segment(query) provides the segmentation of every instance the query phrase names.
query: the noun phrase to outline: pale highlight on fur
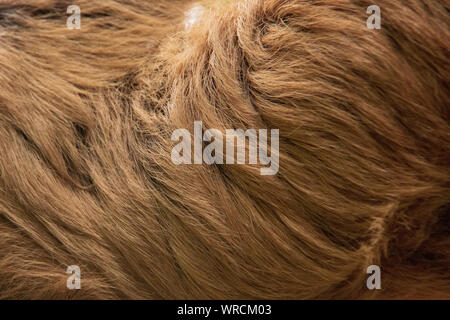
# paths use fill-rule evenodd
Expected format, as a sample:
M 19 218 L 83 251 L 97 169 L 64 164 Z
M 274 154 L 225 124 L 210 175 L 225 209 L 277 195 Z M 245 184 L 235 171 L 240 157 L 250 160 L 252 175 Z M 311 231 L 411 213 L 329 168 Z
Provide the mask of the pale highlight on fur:
M 188 1 L 88 0 L 1 0 L 0 13 L 0 299 L 54 298 L 129 299 L 219 299 L 252 298 L 279 299 L 353 298 L 450 298 L 450 140 L 449 77 L 450 33 L 449 2 L 429 0 L 378 0 L 383 19 L 381 30 L 366 29 L 366 10 L 373 0 L 264 0 L 201 2 L 204 9 L 200 19 L 185 29 L 186 12 L 195 4 Z M 260 176 L 258 165 L 173 165 L 171 133 L 178 128 L 192 128 L 194 121 L 202 121 L 204 129 L 259 128 L 280 129 L 280 168 L 277 176 Z M 366 267 L 374 264 L 382 267 L 382 289 L 370 291 L 366 286 Z M 81 8 L 81 30 L 66 29 L 66 8 L 74 3 Z M 66 289 L 66 267 L 80 265 L 82 290 Z

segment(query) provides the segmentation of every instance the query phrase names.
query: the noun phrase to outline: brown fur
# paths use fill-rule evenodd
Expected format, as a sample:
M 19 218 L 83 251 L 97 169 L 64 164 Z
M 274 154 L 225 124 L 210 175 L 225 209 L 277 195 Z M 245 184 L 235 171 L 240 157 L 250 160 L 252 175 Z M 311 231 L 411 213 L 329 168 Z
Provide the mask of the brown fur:
M 353 298 L 450 298 L 450 137 L 449 78 L 450 35 L 449 2 L 432 0 L 309 0 L 210 1 L 202 21 L 186 32 L 183 13 L 192 5 L 189 1 L 87 0 L 1 0 L 0 13 L 0 298 L 189 299 L 265 298 L 270 299 Z M 179 128 L 192 128 L 194 120 L 202 120 L 205 128 L 280 128 L 280 172 L 275 176 L 261 176 L 256 165 L 174 165 L 170 160 L 172 131 Z M 382 266 L 382 291 L 366 289 L 366 268 L 373 263 Z M 82 8 L 81 30 L 66 29 L 66 7 L 74 3 Z M 82 272 L 82 290 L 66 289 L 67 265 L 80 265 Z M 366 8 L 375 3 L 382 9 L 382 30 L 368 30 Z

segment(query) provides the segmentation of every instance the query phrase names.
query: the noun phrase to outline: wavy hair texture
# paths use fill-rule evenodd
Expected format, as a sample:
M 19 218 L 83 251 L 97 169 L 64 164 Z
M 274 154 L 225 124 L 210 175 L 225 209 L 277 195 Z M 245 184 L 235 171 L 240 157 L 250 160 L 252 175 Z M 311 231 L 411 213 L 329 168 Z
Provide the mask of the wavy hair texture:
M 86 0 L 0 0 L 0 298 L 5 299 L 293 299 L 450 298 L 450 64 L 450 5 L 448 0 L 274 0 L 204 1 L 201 19 L 187 28 L 184 13 L 194 5 L 190 1 Z M 280 170 L 276 176 L 260 176 L 258 165 L 173 165 L 170 156 L 172 148 L 171 133 L 180 127 L 192 130 L 194 121 L 203 121 L 203 128 L 263 128 L 280 130 Z M 366 268 L 374 263 L 382 269 L 382 290 L 368 290 Z M 367 6 L 380 5 L 383 23 L 380 30 L 367 30 Z M 68 30 L 66 8 L 73 3 L 81 7 L 81 30 Z M 70 265 L 80 265 L 82 290 L 68 290 L 66 269 Z

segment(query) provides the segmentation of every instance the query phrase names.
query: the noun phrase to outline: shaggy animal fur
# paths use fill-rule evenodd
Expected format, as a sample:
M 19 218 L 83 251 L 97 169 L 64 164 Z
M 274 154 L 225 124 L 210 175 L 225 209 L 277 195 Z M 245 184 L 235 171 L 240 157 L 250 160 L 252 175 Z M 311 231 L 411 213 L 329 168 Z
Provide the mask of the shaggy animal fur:
M 196 22 L 187 25 L 185 13 L 195 4 L 188 1 L 93 0 L 0 0 L 0 299 L 72 298 L 79 299 L 199 299 L 450 298 L 450 110 L 449 105 L 450 5 L 448 0 L 254 0 L 201 2 L 204 9 Z M 276 176 L 260 176 L 258 165 L 174 165 L 171 160 L 171 133 L 178 128 L 192 129 L 195 120 L 203 121 L 203 128 L 263 128 L 280 130 L 280 170 Z M 366 268 L 374 263 L 382 269 L 382 290 L 368 290 Z M 382 30 L 367 30 L 367 6 L 378 4 L 382 11 Z M 70 265 L 81 266 L 82 290 L 68 290 L 66 268 Z M 81 7 L 81 30 L 68 30 L 66 8 L 73 3 Z

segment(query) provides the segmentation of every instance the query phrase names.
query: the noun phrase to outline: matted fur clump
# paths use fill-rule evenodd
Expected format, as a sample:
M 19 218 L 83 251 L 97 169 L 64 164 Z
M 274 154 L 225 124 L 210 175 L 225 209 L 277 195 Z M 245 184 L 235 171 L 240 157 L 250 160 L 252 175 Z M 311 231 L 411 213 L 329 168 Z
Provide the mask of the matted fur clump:
M 430 0 L 296 0 L 203 1 L 197 21 L 187 24 L 185 14 L 194 4 L 188 1 L 88 0 L 1 0 L 0 5 L 0 298 L 187 299 L 450 298 L 450 137 L 449 78 L 450 35 L 449 2 Z M 182 127 L 192 131 L 194 121 L 202 121 L 204 129 L 263 128 L 280 130 L 280 167 L 277 175 L 261 176 L 257 165 L 175 165 L 171 160 L 171 132 Z M 366 285 L 368 265 L 381 266 L 382 290 L 368 290 Z M 374 3 L 381 7 L 382 29 L 368 30 L 366 8 Z M 81 8 L 81 30 L 68 30 L 66 8 L 74 3 Z M 66 269 L 73 264 L 81 268 L 81 290 L 68 290 Z

